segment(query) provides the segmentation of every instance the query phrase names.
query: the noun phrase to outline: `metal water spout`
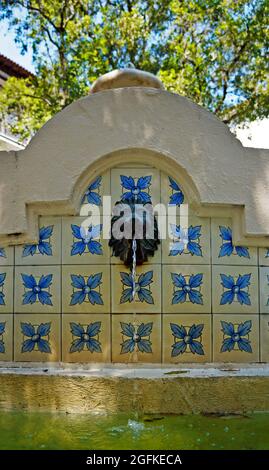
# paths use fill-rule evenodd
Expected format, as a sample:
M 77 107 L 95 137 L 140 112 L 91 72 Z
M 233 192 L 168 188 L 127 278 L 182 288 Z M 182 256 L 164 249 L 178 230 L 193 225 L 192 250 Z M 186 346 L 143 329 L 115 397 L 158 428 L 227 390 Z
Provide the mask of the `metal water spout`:
M 127 204 L 130 209 L 128 217 L 124 218 L 124 210 L 122 213 L 112 216 L 111 225 L 111 237 L 109 241 L 109 246 L 112 247 L 113 256 L 119 257 L 124 264 L 132 270 L 134 259 L 134 251 L 135 253 L 135 265 L 137 266 L 141 265 L 148 260 L 149 257 L 153 257 L 160 243 L 158 225 L 157 220 L 151 209 L 152 205 L 142 206 L 142 210 L 137 211 L 136 206 L 135 198 Z M 113 228 L 114 224 L 118 224 L 121 223 L 123 228 L 123 225 L 128 223 L 131 228 L 128 238 L 115 236 Z M 122 202 L 120 200 L 115 206 L 115 207 L 119 205 L 120 210 Z M 147 223 L 151 224 L 151 230 L 147 230 Z M 139 238 L 137 237 L 136 233 L 140 234 Z M 150 232 L 150 238 L 148 235 Z

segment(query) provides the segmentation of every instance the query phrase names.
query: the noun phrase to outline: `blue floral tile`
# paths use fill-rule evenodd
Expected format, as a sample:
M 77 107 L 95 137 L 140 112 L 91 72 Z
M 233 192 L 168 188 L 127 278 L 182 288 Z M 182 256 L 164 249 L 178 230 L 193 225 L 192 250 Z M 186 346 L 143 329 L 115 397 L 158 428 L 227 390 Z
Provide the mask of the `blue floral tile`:
M 21 332 L 23 335 L 24 339 L 21 346 L 21 353 L 25 353 L 29 352 L 36 351 L 43 353 L 51 354 L 50 335 L 51 329 L 51 322 L 37 324 L 21 322 Z
M 91 180 L 87 187 L 86 187 L 81 199 L 80 214 L 82 216 L 87 216 L 90 214 L 95 214 L 97 210 L 101 213 L 105 213 L 110 214 L 110 210 L 106 213 L 106 208 L 103 203 L 103 196 L 106 196 L 110 194 L 110 171 L 108 171 L 104 174 L 96 176 L 93 180 Z
M 137 325 L 130 323 L 121 322 L 121 332 L 123 336 L 123 341 L 121 344 L 121 350 L 120 354 L 127 354 L 137 352 L 148 354 L 152 354 L 152 342 L 150 339 L 152 332 L 153 326 L 153 322 L 145 323 L 141 323 Z
M 120 180 L 122 189 L 121 200 L 123 203 L 127 203 L 134 202 L 138 204 L 143 204 L 152 203 L 150 192 L 150 188 L 152 180 L 152 175 L 145 176 L 135 177 L 123 175 L 120 175 Z
M 133 363 L 138 362 L 161 362 L 161 315 L 139 315 L 135 317 L 132 315 L 112 315 L 112 362 L 129 362 Z
M 4 290 L 5 286 L 6 274 L 5 272 L 1 273 L 0 274 L 0 289 L 1 287 L 0 294 L 0 305 L 3 306 L 5 305 L 5 294 Z
M 62 273 L 62 284 L 64 287 L 62 293 L 62 298 L 63 312 L 66 313 L 110 313 L 110 273 L 109 266 L 99 265 L 92 265 L 90 266 L 63 266 Z
M 100 190 L 102 183 L 102 176 L 98 176 L 88 185 L 87 189 L 84 194 L 82 200 L 82 204 L 91 204 L 95 205 L 99 207 L 102 205 L 102 200 L 100 194 Z
M 221 295 L 220 301 L 220 305 L 233 304 L 231 303 L 237 302 L 241 305 L 245 305 L 250 306 L 251 304 L 250 294 L 248 289 L 251 284 L 251 273 L 247 274 L 239 275 L 235 277 L 221 273 L 220 276 L 221 280 L 221 284 L 224 289 L 223 293 Z
M 26 244 L 21 246 L 16 246 L 15 251 L 15 261 L 16 265 L 56 265 L 61 263 L 61 217 L 41 217 L 39 220 L 39 238 L 37 243 Z
M 220 362 L 235 362 L 239 363 L 252 362 L 259 362 L 259 319 L 258 315 L 233 315 L 213 315 L 213 326 L 214 324 L 213 335 L 214 340 L 213 349 L 213 361 Z
M 89 314 L 63 314 L 63 329 L 62 346 L 63 362 L 91 362 L 95 363 L 102 362 L 111 362 L 110 331 L 110 317 L 107 315 Z
M 0 317 L 0 362 L 3 361 L 12 361 L 13 351 L 13 315 L 11 314 L 1 314 Z
M 116 265 L 112 267 L 112 313 L 130 313 L 134 312 L 139 313 L 159 313 L 161 310 L 161 293 L 160 289 L 161 277 L 161 273 L 160 266 L 156 265 L 152 265 L 138 266 L 136 272 L 136 278 L 134 280 L 129 269 L 123 266 Z M 135 295 L 133 295 L 134 289 L 135 291 Z
M 168 264 L 210 264 L 210 220 L 206 218 L 189 217 L 188 227 L 180 226 L 180 218 L 178 218 L 178 223 L 169 225 L 167 238 L 162 243 L 162 247 L 163 263 Z
M 159 171 L 151 168 L 123 168 L 119 169 L 111 169 L 111 182 L 112 206 L 118 201 L 122 201 L 124 203 L 128 203 L 132 200 L 138 204 L 152 203 L 154 205 L 160 203 L 160 175 Z
M 171 273 L 171 277 L 174 288 L 173 296 L 171 300 L 172 305 L 174 305 L 182 303 L 191 302 L 192 304 L 203 305 L 204 301 L 203 299 L 203 295 L 201 291 L 201 287 L 203 283 L 203 273 L 200 273 L 188 275 L 179 274 L 175 273 Z
M 236 266 L 213 266 L 212 270 L 213 288 L 212 293 L 213 299 L 213 313 L 259 313 L 258 284 L 258 268 L 254 267 Z
M 102 321 L 97 321 L 99 322 L 94 322 L 83 325 L 80 323 L 74 322 L 70 322 L 70 330 L 73 337 L 72 343 L 71 343 L 69 351 L 70 353 L 81 352 L 86 350 L 92 353 L 96 352 L 97 353 L 102 353 L 102 345 L 99 338 L 99 335 L 101 331 L 101 327 Z
M 0 266 L 0 315 L 3 313 L 8 313 L 13 312 L 13 267 L 6 266 L 2 266 L 1 268 Z
M 132 273 L 120 272 L 121 282 L 123 287 L 122 294 L 120 300 L 121 304 L 128 302 L 130 303 L 134 301 L 140 302 L 144 302 L 148 304 L 154 304 L 154 299 L 150 287 L 153 282 L 153 271 L 152 270 L 141 273 L 134 281 Z
M 252 320 L 246 320 L 246 321 L 236 324 L 229 322 L 225 321 L 221 321 L 221 327 L 223 334 L 223 340 L 220 351 L 222 353 L 226 352 L 230 352 L 236 350 L 243 352 L 252 353 L 252 345 L 249 336 L 251 332 L 252 326 Z
M 12 246 L 9 247 L 0 247 L 0 267 L 3 266 L 13 266 L 14 264 L 14 247 Z
M 18 313 L 30 312 L 37 313 L 60 313 L 60 267 L 54 266 L 18 266 L 15 270 L 15 312 Z
M 168 175 L 168 179 L 167 183 L 169 184 L 169 199 L 168 204 L 172 206 L 176 206 L 178 207 L 184 203 L 185 199 L 183 191 L 181 186 L 176 180 L 169 176 Z
M 173 176 L 170 176 L 164 173 L 161 173 L 161 183 L 162 193 L 161 198 L 162 202 L 166 205 L 174 206 L 178 208 L 183 204 L 187 204 L 187 199 L 183 188 L 180 182 L 176 180 Z
M 163 316 L 163 363 L 198 362 L 209 362 L 211 359 L 211 315 L 200 314 L 196 315 L 186 314 L 171 314 L 173 315 L 165 314 Z
M 242 246 L 234 242 L 232 230 L 232 220 L 228 218 L 220 219 L 216 218 L 212 218 L 211 223 L 212 252 L 212 260 L 213 264 L 232 265 L 257 265 L 257 248 Z
M 108 240 L 103 240 L 103 230 L 102 217 L 85 218 L 81 217 L 66 217 L 62 219 L 62 256 L 63 264 L 75 264 L 79 265 L 84 264 L 109 264 L 110 260 L 110 251 L 108 245 Z
M 60 315 L 36 314 L 17 314 L 15 317 L 15 324 L 14 347 L 15 361 L 50 362 L 60 361 L 60 352 L 61 348 L 60 337 Z
M 166 313 L 211 313 L 211 296 L 210 267 L 203 265 L 178 266 L 172 265 L 163 265 L 162 270 L 162 277 L 165 281 L 162 286 L 163 302 L 163 308 Z
M 22 282 L 24 287 L 25 287 L 25 291 L 23 295 L 22 303 L 23 305 L 39 303 L 43 305 L 53 306 L 52 297 L 50 290 L 53 280 L 53 274 L 49 274 L 45 275 L 43 274 L 39 277 L 35 277 L 31 274 L 21 273 Z

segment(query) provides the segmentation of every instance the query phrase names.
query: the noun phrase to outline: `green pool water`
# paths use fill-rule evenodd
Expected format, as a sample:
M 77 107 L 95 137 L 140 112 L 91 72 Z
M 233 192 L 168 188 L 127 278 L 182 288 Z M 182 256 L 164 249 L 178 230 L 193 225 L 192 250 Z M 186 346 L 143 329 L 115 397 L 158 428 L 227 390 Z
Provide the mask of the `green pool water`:
M 184 416 L 145 416 L 138 417 L 123 414 L 106 416 L 100 415 L 74 415 L 25 412 L 0 412 L 0 449 L 77 449 L 98 450 L 102 449 L 113 450 L 133 449 L 137 450 L 158 449 L 168 450 L 173 449 L 269 449 L 269 414 L 260 413 L 243 416 L 237 416 L 207 417 L 198 415 Z

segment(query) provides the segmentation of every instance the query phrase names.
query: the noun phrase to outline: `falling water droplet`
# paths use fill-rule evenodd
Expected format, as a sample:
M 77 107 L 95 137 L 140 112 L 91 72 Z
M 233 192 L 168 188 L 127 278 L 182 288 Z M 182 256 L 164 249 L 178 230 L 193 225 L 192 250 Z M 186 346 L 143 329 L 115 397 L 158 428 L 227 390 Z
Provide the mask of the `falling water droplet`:
M 144 430 L 145 426 L 143 423 L 133 420 L 129 419 L 128 422 L 127 426 L 133 431 L 136 432 L 136 433 L 141 431 Z

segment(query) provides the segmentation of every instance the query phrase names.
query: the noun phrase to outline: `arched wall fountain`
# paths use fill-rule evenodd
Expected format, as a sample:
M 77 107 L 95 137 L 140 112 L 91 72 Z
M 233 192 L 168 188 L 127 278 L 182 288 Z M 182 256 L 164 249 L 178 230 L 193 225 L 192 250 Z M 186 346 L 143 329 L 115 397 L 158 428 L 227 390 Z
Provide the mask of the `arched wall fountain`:
M 25 402 L 24 397 L 19 399 L 17 389 L 26 390 L 27 381 L 35 381 L 34 391 L 54 381 L 54 393 L 41 399 L 41 407 L 55 407 L 56 393 L 60 409 L 80 411 L 80 407 L 115 410 L 127 406 L 127 396 L 134 393 L 127 379 L 136 370 L 140 370 L 141 398 L 147 410 L 170 412 L 174 396 L 178 411 L 218 410 L 222 405 L 219 401 L 229 367 L 222 364 L 236 363 L 240 374 L 226 392 L 240 395 L 241 376 L 247 376 L 250 367 L 260 371 L 240 403 L 225 406 L 260 408 L 266 406 L 263 390 L 267 372 L 257 364 L 269 362 L 269 218 L 268 205 L 269 183 L 269 151 L 243 147 L 219 119 L 186 98 L 165 91 L 158 78 L 144 72 L 129 69 L 110 73 L 97 80 L 88 96 L 74 103 L 58 114 L 41 129 L 25 150 L 18 152 L 1 152 L 0 195 L 0 377 L 2 395 L 11 397 L 9 403 Z M 117 384 L 110 377 L 108 398 L 106 386 L 94 391 L 100 398 L 79 401 L 80 392 L 72 371 L 84 370 L 84 384 L 112 365 L 122 364 L 119 370 L 125 371 Z M 180 396 L 177 386 L 184 387 L 191 375 L 197 386 L 192 409 Z M 120 219 L 130 226 L 129 236 L 116 237 L 112 229 L 120 225 Z M 177 375 L 163 375 L 184 362 L 180 386 Z M 71 406 L 63 393 L 61 386 L 75 397 Z M 27 406 L 36 407 L 37 396 L 32 392 Z M 205 375 L 220 380 L 211 384 L 211 392 Z M 146 218 L 150 220 L 151 236 L 146 236 Z M 160 221 L 167 230 L 166 237 L 160 235 Z M 170 224 L 169 209 L 175 209 L 176 216 Z M 142 229 L 142 237 L 136 237 L 136 222 Z M 254 384 L 257 398 L 255 406 L 251 400 Z M 123 396 L 118 401 L 121 385 L 124 379 Z M 208 390 L 208 395 L 199 392 L 200 386 Z M 166 386 L 167 399 L 159 401 L 164 392 Z M 136 211 L 137 205 L 143 208 L 140 216 Z M 45 377 L 48 366 L 53 373 Z M 149 385 L 152 399 L 146 393 Z

